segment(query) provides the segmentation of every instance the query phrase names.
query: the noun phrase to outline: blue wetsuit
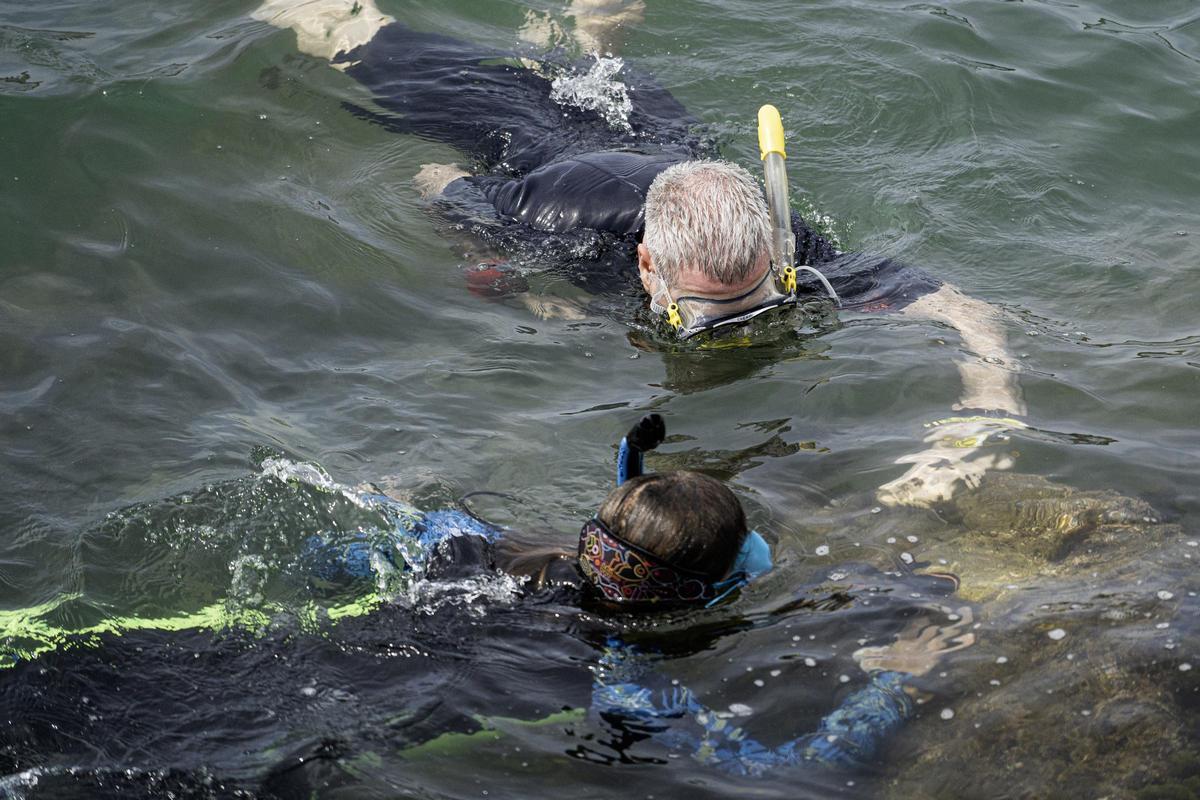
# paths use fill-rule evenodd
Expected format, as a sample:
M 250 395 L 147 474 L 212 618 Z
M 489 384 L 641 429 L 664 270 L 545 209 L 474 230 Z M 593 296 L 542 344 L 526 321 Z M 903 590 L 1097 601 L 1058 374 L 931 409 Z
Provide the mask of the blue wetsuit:
M 613 639 L 603 657 L 594 681 L 592 709 L 605 717 L 615 717 L 636 723 L 642 732 L 649 732 L 674 749 L 687 751 L 700 762 L 734 774 L 757 777 L 775 768 L 808 764 L 839 768 L 857 768 L 869 765 L 886 739 L 913 715 L 914 704 L 903 688 L 909 676 L 905 673 L 886 671 L 872 672 L 867 686 L 848 694 L 834 711 L 824 717 L 816 731 L 789 740 L 772 748 L 748 737 L 742 729 L 730 723 L 732 715 L 715 712 L 702 704 L 688 688 L 669 684 L 649 671 L 648 660 L 635 650 Z
M 358 496 L 358 502 L 381 513 L 392 524 L 392 530 L 383 538 L 352 538 L 335 542 L 320 536 L 312 536 L 307 541 L 301 559 L 304 566 L 313 576 L 328 582 L 337 583 L 370 577 L 385 569 L 404 569 L 425 563 L 440 544 L 462 537 L 472 537 L 481 544 L 495 542 L 501 537 L 502 531 L 462 511 L 450 509 L 423 512 L 384 495 L 364 493 Z
M 840 768 L 854 768 L 869 764 L 886 738 L 912 716 L 913 702 L 902 689 L 908 676 L 898 672 L 875 672 L 866 686 L 846 696 L 836 710 L 825 716 L 816 731 L 771 748 L 747 736 L 724 715 L 707 708 L 685 687 L 673 686 L 652 670 L 650 657 L 614 638 L 606 647 L 595 674 L 590 705 L 593 712 L 605 718 L 629 720 L 670 748 L 689 753 L 700 762 L 738 775 L 759 776 L 772 769 L 808 763 Z M 304 562 L 320 579 L 337 582 L 370 577 L 381 569 L 400 568 L 425 559 L 444 542 L 485 545 L 498 541 L 504 532 L 457 509 L 422 512 L 381 495 L 362 495 L 359 500 L 376 508 L 395 524 L 391 541 L 330 543 L 316 536 L 309 540 Z
M 371 41 L 334 59 L 372 92 L 381 112 L 350 106 L 351 110 L 394 131 L 416 135 L 455 146 L 475 161 L 475 175 L 451 182 L 438 205 L 447 217 L 496 247 L 517 252 L 558 253 L 569 265 L 565 277 L 593 293 L 614 293 L 633 285 L 637 243 L 642 236 L 644 196 L 654 178 L 673 163 L 717 155 L 713 146 L 695 134 L 699 124 L 673 96 L 643 76 L 623 74 L 626 83 L 635 83 L 627 127 L 612 127 L 596 112 L 560 105 L 551 99 L 552 80 L 519 65 L 514 53 L 414 30 L 396 22 L 381 29 Z M 918 269 L 888 259 L 841 252 L 794 213 L 797 261 L 821 268 L 839 294 L 843 307 L 864 310 L 896 310 L 939 287 L 940 282 Z M 819 296 L 825 296 L 816 279 L 801 273 L 801 286 Z

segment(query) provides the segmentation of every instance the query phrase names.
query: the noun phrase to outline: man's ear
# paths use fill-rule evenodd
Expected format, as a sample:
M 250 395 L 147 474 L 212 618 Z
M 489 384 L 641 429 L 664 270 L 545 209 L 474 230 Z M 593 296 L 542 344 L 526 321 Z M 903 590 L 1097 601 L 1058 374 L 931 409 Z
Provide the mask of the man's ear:
M 648 248 L 644 243 L 639 243 L 637 247 L 639 277 L 646 292 L 652 296 L 657 288 L 655 284 L 655 271 L 652 257 Z

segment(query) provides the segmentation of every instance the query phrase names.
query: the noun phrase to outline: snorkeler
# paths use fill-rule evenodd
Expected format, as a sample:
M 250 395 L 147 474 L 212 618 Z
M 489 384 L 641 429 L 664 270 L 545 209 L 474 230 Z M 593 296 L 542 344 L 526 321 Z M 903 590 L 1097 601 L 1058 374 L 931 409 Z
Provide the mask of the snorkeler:
M 714 605 L 772 567 L 769 545 L 759 533 L 748 530 L 744 511 L 733 492 L 717 479 L 689 470 L 644 475 L 643 454 L 656 448 L 665 438 L 665 423 L 659 414 L 650 414 L 634 425 L 618 446 L 617 485 L 580 532 L 577 549 L 533 551 L 505 539 L 503 532 L 462 510 L 448 509 L 422 513 L 399 505 L 385 495 L 362 495 L 359 500 L 385 511 L 400 534 L 383 543 L 353 540 L 328 543 L 317 535 L 309 539 L 304 558 L 307 570 L 330 583 L 371 576 L 382 570 L 405 569 L 415 560 L 437 559 L 436 571 L 492 561 L 502 571 L 528 579 L 529 588 L 568 587 L 582 592 L 585 602 L 631 606 Z M 484 548 L 484 553 L 468 553 L 473 548 Z
M 748 527 L 745 513 L 735 494 L 720 481 L 692 470 L 645 474 L 643 456 L 665 440 L 665 423 L 659 414 L 649 414 L 633 426 L 618 446 L 617 484 L 581 529 L 576 550 L 532 553 L 507 545 L 501 530 L 456 510 L 430 512 L 411 519 L 403 540 L 415 538 L 430 555 L 450 564 L 466 560 L 476 565 L 490 561 L 500 570 L 526 578 L 526 591 L 571 589 L 583 605 L 634 614 L 713 607 L 773 568 L 771 550 L 764 536 Z M 940 624 L 917 618 L 890 645 L 859 648 L 852 656 L 868 677 L 867 685 L 845 696 L 835 710 L 823 717 L 817 730 L 770 748 L 751 738 L 676 682 L 668 682 L 651 669 L 653 655 L 610 637 L 594 675 L 591 709 L 605 719 L 637 725 L 643 732 L 653 722 L 662 742 L 707 764 L 740 775 L 760 775 L 774 768 L 809 763 L 839 767 L 861 767 L 871 762 L 884 740 L 914 715 L 916 690 L 911 680 L 929 672 L 944 655 L 974 644 L 971 610 L 963 606 Z M 364 578 L 404 563 L 394 552 L 353 543 L 330 549 L 314 538 L 307 557 L 325 579 Z M 953 591 L 958 581 L 949 575 L 927 575 L 935 594 Z M 491 549 L 491 558 L 465 555 L 477 548 Z
M 664 89 L 643 81 L 632 91 L 610 80 L 604 106 L 582 97 L 563 67 L 440 35 L 415 31 L 380 12 L 371 0 L 267 0 L 253 15 L 276 26 L 295 30 L 301 51 L 326 59 L 371 91 L 379 111 L 346 104 L 356 114 L 393 130 L 456 146 L 473 163 L 472 173 L 451 165 L 425 165 L 414 181 L 442 216 L 497 251 L 562 252 L 569 279 L 593 295 L 617 295 L 639 282 L 651 308 L 678 337 L 687 338 L 746 320 L 798 298 L 838 297 L 840 308 L 864 312 L 892 312 L 953 326 L 972 358 L 955 362 L 964 385 L 953 416 L 929 424 L 928 449 L 898 459 L 909 470 L 877 490 L 885 504 L 927 506 L 950 499 L 959 486 L 976 486 L 986 471 L 1011 468 L 1013 459 L 979 446 L 1008 430 L 1023 427 L 1024 404 L 997 310 L 920 270 L 888 259 L 841 252 L 793 212 L 788 212 L 797 271 L 782 287 L 774 254 L 771 217 L 757 181 L 740 166 L 712 159 L 715 149 L 696 135 L 697 121 Z M 562 298 L 534 295 L 517 272 L 491 260 L 467 276 L 475 293 L 515 294 L 538 314 L 580 316 L 581 308 Z M 570 7 L 593 39 L 602 39 L 604 13 L 597 4 L 575 0 Z M 612 26 L 638 19 L 628 8 L 611 17 Z
M 14 770 L 31 770 L 45 781 L 109 780 L 98 764 L 130 775 L 190 769 L 258 795 L 252 782 L 282 780 L 327 785 L 323 764 L 352 776 L 362 767 L 340 757 L 347 739 L 389 748 L 406 761 L 447 746 L 478 746 L 481 718 L 497 715 L 552 730 L 566 712 L 576 728 L 590 715 L 615 741 L 593 746 L 621 750 L 641 740 L 735 775 L 761 775 L 776 768 L 812 764 L 855 769 L 876 762 L 881 745 L 917 712 L 918 680 L 947 654 L 974 644 L 971 611 L 939 604 L 957 585 L 946 576 L 883 573 L 846 566 L 832 586 L 823 578 L 783 590 L 783 607 L 737 617 L 726 607 L 711 630 L 769 629 L 788 613 L 796 626 L 830 630 L 834 641 L 859 642 L 852 659 L 866 675 L 845 690 L 806 736 L 772 735 L 770 747 L 751 737 L 742 726 L 764 727 L 748 705 L 739 702 L 736 722 L 669 678 L 670 622 L 735 603 L 739 593 L 774 569 L 769 541 L 750 528 L 738 497 L 719 480 L 694 472 L 645 473 L 642 457 L 665 439 L 663 418 L 651 414 L 636 424 L 620 443 L 616 486 L 582 527 L 572 549 L 535 552 L 504 530 L 457 508 L 423 512 L 383 494 L 341 487 L 310 466 L 264 462 L 264 479 L 188 494 L 187 502 L 163 501 L 160 514 L 140 505 L 128 511 L 157 530 L 191 531 L 203 507 L 226 514 L 239 531 L 275 497 L 328 511 L 326 533 L 306 537 L 309 525 L 292 526 L 297 535 L 269 578 L 276 590 L 293 578 L 307 577 L 313 589 L 291 613 L 260 586 L 253 606 L 221 627 L 182 615 L 101 621 L 86 615 L 74 633 L 58 628 L 72 613 L 15 614 L 4 632 L 9 641 L 41 644 L 0 661 L 0 751 Z M 480 653 L 484 675 L 503 681 L 489 653 L 506 652 L 504 669 L 557 674 L 559 679 L 463 696 L 459 673 Z M 392 601 L 461 590 L 468 614 Z M 866 615 L 887 627 L 859 627 L 850 607 L 871 605 Z M 487 605 L 468 606 L 486 586 L 505 587 Z M 546 660 L 536 651 L 550 637 L 562 637 L 548 649 L 571 656 Z M 309 796 L 309 791 L 266 788 L 265 796 Z M 247 752 L 254 764 L 278 764 L 268 776 L 246 767 Z M 274 547 L 284 544 L 274 514 L 268 514 Z M 687 651 L 709 634 L 691 624 Z M 890 643 L 865 647 L 882 639 L 908 623 Z M 304 629 L 322 618 L 337 625 Z M 338 607 L 322 602 L 322 591 L 337 599 Z M 31 626 L 14 630 L 11 621 L 23 619 Z M 240 606 L 231 596 L 226 615 Z

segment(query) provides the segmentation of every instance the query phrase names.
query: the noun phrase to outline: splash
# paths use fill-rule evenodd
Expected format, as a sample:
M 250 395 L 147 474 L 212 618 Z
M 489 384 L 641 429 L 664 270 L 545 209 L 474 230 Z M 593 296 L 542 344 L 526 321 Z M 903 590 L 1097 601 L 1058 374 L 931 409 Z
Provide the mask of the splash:
M 13 774 L 0 776 L 0 797 L 9 798 L 13 800 L 23 800 L 27 797 L 26 790 L 35 788 L 39 782 L 39 777 L 46 772 L 40 768 L 34 768 Z
M 235 558 L 230 564 L 231 578 L 229 602 L 238 608 L 247 607 L 254 608 L 266 605 L 266 585 L 271 573 L 271 566 L 260 556 L 253 553 Z
M 285 483 L 296 482 L 330 494 L 338 494 L 362 508 L 368 508 L 369 504 L 362 495 L 338 483 L 319 465 L 303 462 L 294 462 L 286 458 L 269 457 L 262 460 L 261 469 L 263 477 L 274 478 Z
M 241 630 L 260 634 L 281 624 L 311 631 L 325 624 L 368 614 L 385 604 L 397 604 L 427 615 L 452 606 L 480 616 L 494 603 L 509 603 L 519 594 L 520 582 L 502 573 L 486 573 L 461 580 L 443 580 L 429 574 L 430 543 L 413 534 L 425 516 L 415 507 L 379 493 L 374 487 L 352 487 L 337 482 L 319 465 L 270 456 L 260 461 L 258 473 L 110 513 L 91 537 L 110 550 L 154 544 L 155 556 L 137 566 L 158 607 L 91 599 L 78 592 L 66 592 L 36 607 L 0 611 L 0 670 L 60 648 L 99 645 L 104 637 L 137 630 Z M 360 578 L 335 587 L 312 582 L 311 545 L 315 540 L 323 549 L 360 548 L 370 567 Z M 183 587 L 171 594 L 167 587 Z
M 501 572 L 496 572 L 457 580 L 418 580 L 410 582 L 408 591 L 398 600 L 418 612 L 431 616 L 446 608 L 456 608 L 476 617 L 483 617 L 490 607 L 497 605 L 510 605 L 519 597 L 523 580 Z
M 582 74 L 575 72 L 561 75 L 552 82 L 551 99 L 560 105 L 594 112 L 603 118 L 611 129 L 632 133 L 632 128 L 628 120 L 632 107 L 628 86 L 616 78 L 624 66 L 623 59 L 616 57 L 594 55 L 595 62 L 587 72 Z

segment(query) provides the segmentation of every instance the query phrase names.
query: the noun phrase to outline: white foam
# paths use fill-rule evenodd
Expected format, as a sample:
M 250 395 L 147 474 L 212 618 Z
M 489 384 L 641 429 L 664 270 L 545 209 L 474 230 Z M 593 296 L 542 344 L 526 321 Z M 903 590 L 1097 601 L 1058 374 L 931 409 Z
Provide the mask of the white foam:
M 270 457 L 263 460 L 261 470 L 264 477 L 274 478 L 284 483 L 295 481 L 325 492 L 340 495 L 362 508 L 371 507 L 360 494 L 333 480 L 324 469 L 317 465 L 304 462 L 294 462 L 285 458 Z
M 595 62 L 587 73 L 567 73 L 553 79 L 550 98 L 559 105 L 597 112 L 613 130 L 632 131 L 628 120 L 632 107 L 628 86 L 617 78 L 624 65 L 622 58 L 594 55 Z
M 0 777 L 0 796 L 17 800 L 23 800 L 27 796 L 25 790 L 36 787 L 40 776 L 46 772 L 38 767 L 20 772 Z
M 438 580 L 414 580 L 405 593 L 398 597 L 397 601 L 427 615 L 434 615 L 442 608 L 457 607 L 477 616 L 483 616 L 490 605 L 497 604 L 510 605 L 519 595 L 523 580 L 504 573 L 497 572 L 450 581 Z

